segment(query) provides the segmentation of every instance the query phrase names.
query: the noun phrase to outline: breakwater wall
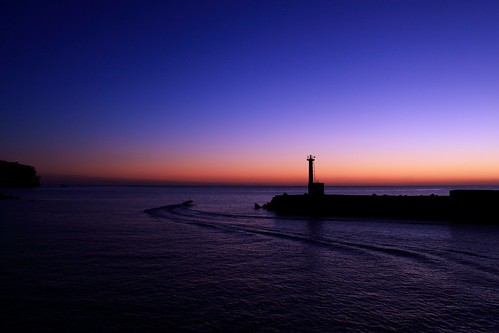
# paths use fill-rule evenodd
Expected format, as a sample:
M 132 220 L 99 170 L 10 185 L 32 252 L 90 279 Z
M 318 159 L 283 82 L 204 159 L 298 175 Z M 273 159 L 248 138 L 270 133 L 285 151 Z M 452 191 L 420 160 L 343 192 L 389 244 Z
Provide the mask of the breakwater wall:
M 414 219 L 431 220 L 447 220 L 467 222 L 482 222 L 499 224 L 499 191 L 489 190 L 451 190 L 448 196 L 439 196 L 435 195 L 421 196 L 367 195 L 322 195 L 318 196 L 306 195 L 289 195 L 285 194 L 274 196 L 270 202 L 264 205 L 266 209 L 274 211 L 279 214 L 290 215 L 319 216 L 368 217 L 380 217 Z

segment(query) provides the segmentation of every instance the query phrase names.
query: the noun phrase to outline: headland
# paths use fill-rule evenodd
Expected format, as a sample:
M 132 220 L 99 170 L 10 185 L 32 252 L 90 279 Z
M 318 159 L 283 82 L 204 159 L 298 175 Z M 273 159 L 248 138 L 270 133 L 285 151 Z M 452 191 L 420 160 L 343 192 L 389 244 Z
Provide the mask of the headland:
M 40 178 L 37 176 L 35 168 L 33 166 L 22 164 L 15 162 L 9 162 L 0 160 L 0 188 L 8 188 L 31 187 L 40 187 Z

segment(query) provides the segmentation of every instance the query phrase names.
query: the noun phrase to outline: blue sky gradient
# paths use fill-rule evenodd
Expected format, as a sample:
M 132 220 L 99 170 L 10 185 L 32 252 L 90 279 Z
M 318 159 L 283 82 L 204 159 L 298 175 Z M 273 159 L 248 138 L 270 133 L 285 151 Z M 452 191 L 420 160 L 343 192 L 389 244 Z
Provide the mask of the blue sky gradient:
M 328 1 L 69 1 L 65 2 L 3 1 L 0 5 L 2 50 L 0 158 L 34 165 L 47 181 L 94 179 L 120 181 L 171 183 L 299 183 L 306 178 L 306 154 L 316 154 L 320 179 L 331 184 L 499 183 L 499 2 L 493 1 Z

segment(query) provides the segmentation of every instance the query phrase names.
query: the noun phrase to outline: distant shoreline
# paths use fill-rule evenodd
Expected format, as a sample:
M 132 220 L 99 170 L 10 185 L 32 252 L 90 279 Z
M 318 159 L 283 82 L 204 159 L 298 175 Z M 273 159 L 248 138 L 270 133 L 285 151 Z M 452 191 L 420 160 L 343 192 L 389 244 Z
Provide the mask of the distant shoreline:
M 11 162 L 0 160 L 0 188 L 29 188 L 38 187 L 41 185 L 39 176 L 37 176 L 36 171 L 34 167 L 30 165 L 21 164 L 17 162 Z

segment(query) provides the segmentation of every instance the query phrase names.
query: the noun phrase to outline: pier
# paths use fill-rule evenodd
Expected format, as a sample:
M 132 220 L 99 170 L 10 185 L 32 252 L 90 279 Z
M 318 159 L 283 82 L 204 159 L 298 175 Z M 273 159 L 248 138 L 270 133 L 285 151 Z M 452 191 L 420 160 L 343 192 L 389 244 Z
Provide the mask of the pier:
M 315 183 L 314 178 L 314 166 L 315 156 L 310 155 L 306 158 L 309 163 L 309 174 L 308 193 L 301 195 L 292 195 L 284 194 L 274 196 L 271 201 L 263 206 L 266 209 L 285 215 L 314 216 L 363 217 L 380 217 L 425 220 L 444 220 L 462 222 L 499 224 L 499 190 L 451 190 L 447 196 L 428 195 L 424 196 L 380 195 L 354 195 L 324 194 L 324 183 Z

